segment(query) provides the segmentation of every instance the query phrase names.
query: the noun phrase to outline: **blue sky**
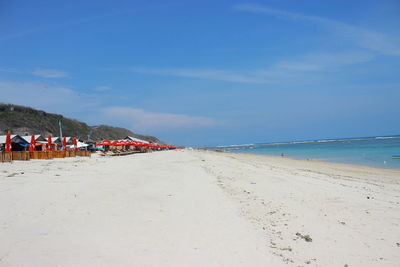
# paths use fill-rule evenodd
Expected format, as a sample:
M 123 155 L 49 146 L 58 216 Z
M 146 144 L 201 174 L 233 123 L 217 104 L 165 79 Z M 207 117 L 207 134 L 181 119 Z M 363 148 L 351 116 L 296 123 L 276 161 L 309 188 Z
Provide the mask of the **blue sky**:
M 400 134 L 400 3 L 396 1 L 322 1 L 316 0 L 222 1 L 38 1 L 4 0 L 0 2 L 0 84 L 1 102 L 26 105 L 84 121 L 91 125 L 106 124 L 128 128 L 138 133 L 155 135 L 163 140 L 177 144 L 198 146 L 236 144 L 326 138 Z

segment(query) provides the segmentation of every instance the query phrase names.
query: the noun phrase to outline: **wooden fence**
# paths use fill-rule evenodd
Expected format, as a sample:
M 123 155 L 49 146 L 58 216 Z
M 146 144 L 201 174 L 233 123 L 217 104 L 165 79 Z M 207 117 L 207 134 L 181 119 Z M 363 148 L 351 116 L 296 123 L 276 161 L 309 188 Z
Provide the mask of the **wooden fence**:
M 37 159 L 45 160 L 49 160 L 55 158 L 74 157 L 78 156 L 83 157 L 90 157 L 92 152 L 88 151 L 30 151 L 32 152 L 26 151 L 13 151 L 11 152 L 0 152 L 0 162 L 10 162 L 14 160 L 20 160 L 25 161 Z
M 21 151 L 13 151 L 11 152 L 12 156 L 12 160 L 22 160 L 27 161 L 25 160 L 30 160 L 30 156 L 29 152 Z
M 80 151 L 76 151 L 76 156 L 85 157 L 91 157 L 91 153 L 90 151 L 82 150 Z
M 66 151 L 53 151 L 53 158 L 65 158 L 66 156 Z
M 53 152 L 51 151 L 32 151 L 27 153 L 31 154 L 30 155 L 30 158 L 33 159 L 52 159 L 53 157 Z
M 12 160 L 12 153 L 10 152 L 0 152 L 0 162 L 11 162 Z

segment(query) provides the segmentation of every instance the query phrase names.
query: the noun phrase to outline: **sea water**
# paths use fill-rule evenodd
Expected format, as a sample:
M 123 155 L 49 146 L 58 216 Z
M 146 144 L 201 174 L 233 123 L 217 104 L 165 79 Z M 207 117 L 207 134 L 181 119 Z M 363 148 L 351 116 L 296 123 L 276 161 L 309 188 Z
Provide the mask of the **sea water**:
M 365 165 L 374 167 L 400 169 L 400 159 L 395 159 L 391 157 L 395 155 L 400 155 L 400 136 L 394 136 L 390 137 L 375 137 L 332 140 L 318 140 L 283 143 L 259 144 L 223 147 L 224 149 L 231 152 L 275 155 L 298 159 L 313 159 L 317 160 L 352 164 Z

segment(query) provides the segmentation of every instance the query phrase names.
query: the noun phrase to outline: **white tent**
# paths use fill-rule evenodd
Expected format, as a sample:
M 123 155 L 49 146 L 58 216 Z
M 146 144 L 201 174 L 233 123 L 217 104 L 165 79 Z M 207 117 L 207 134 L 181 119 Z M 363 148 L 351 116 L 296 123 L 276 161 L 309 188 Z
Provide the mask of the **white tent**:
M 0 138 L 0 144 L 5 144 L 6 142 L 6 135 L 1 135 Z M 17 135 L 11 135 L 10 138 L 12 139 Z
M 88 144 L 78 141 L 77 144 L 77 148 L 80 148 L 90 146 Z M 74 145 L 70 145 L 69 148 L 74 148 Z
M 148 142 L 148 141 L 136 138 L 134 137 L 128 136 L 124 138 L 126 139 L 124 140 L 128 140 L 144 143 L 148 144 L 151 142 Z

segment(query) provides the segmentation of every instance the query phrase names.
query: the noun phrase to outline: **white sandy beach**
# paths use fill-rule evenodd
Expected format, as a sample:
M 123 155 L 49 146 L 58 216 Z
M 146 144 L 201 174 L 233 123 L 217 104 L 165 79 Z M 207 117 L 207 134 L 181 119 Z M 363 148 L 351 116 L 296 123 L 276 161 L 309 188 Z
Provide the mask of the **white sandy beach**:
M 183 150 L 104 158 L 73 158 L 6 163 L 0 164 L 0 266 L 374 266 L 400 266 L 400 171 L 312 161 L 302 161 L 283 158 L 202 151 Z

